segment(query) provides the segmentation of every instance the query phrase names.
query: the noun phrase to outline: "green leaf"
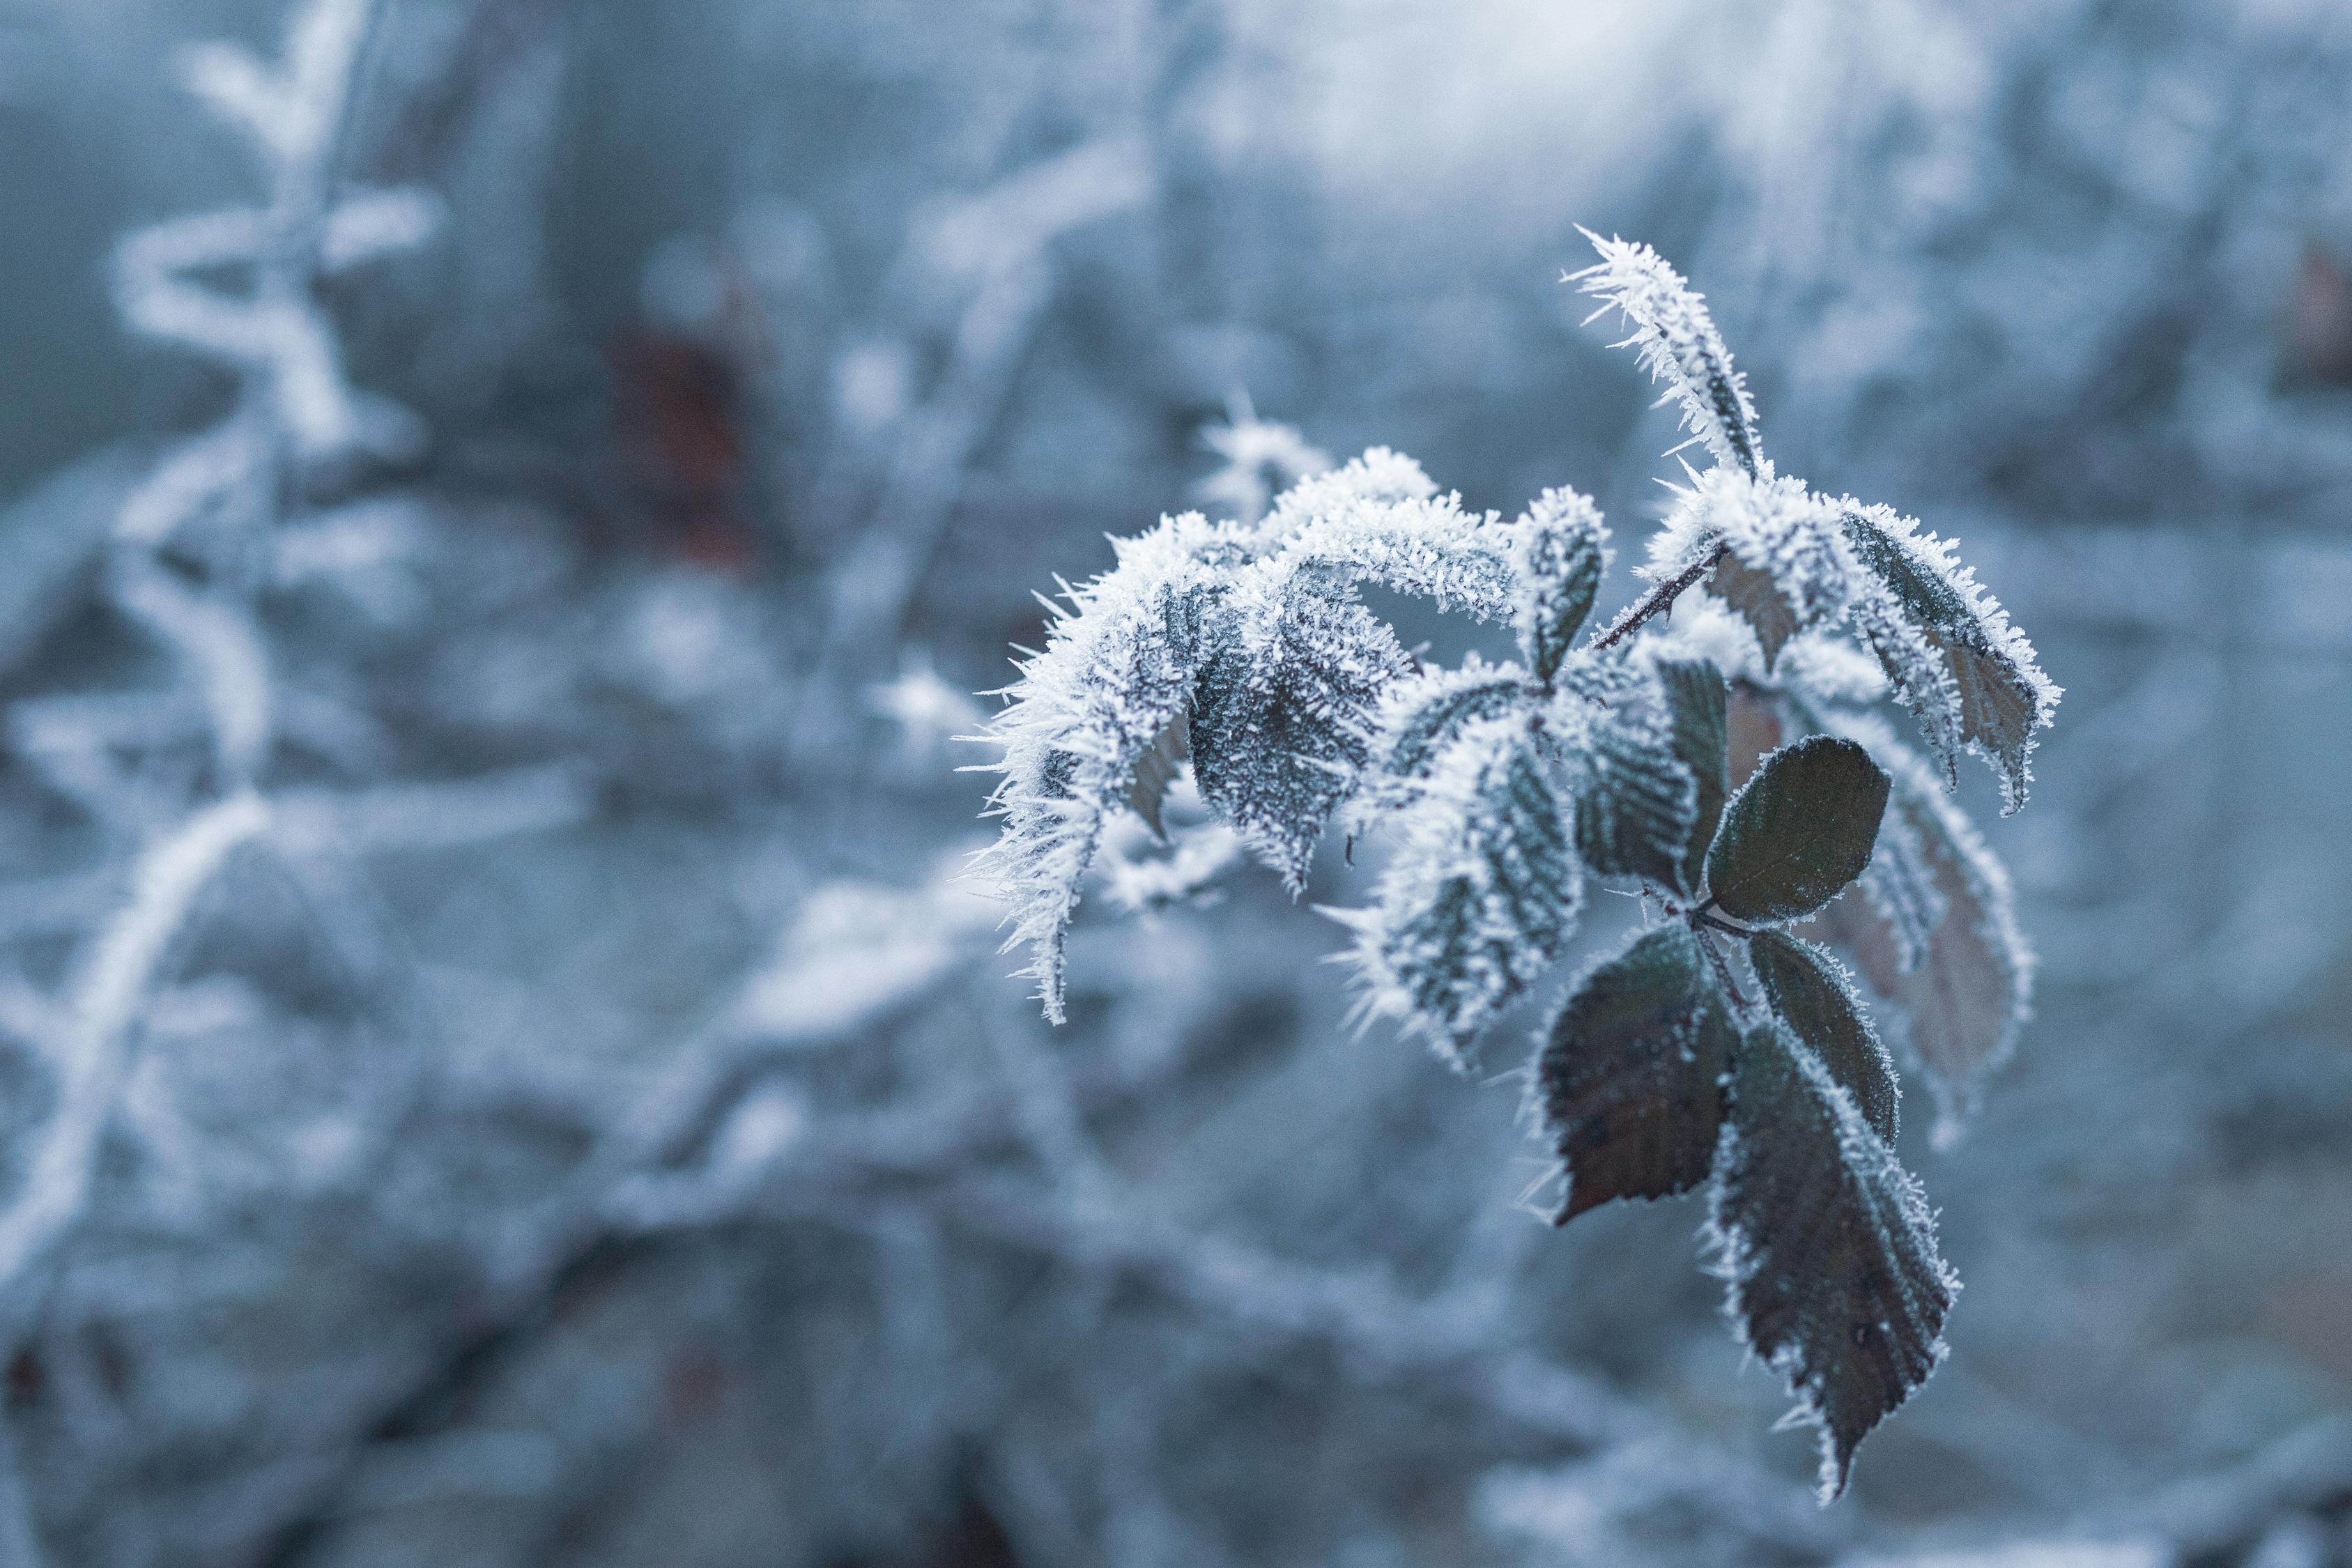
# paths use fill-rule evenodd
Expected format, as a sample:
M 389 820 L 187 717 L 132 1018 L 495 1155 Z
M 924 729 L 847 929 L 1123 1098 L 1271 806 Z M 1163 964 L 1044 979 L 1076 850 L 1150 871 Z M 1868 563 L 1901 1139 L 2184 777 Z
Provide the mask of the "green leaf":
M 1538 680 L 1549 684 L 1590 614 L 1607 563 L 1607 531 L 1593 502 L 1569 488 L 1544 490 L 1519 521 L 1520 542 L 1512 563 L 1519 584 L 1515 619 L 1523 655 Z
M 1736 920 L 1777 924 L 1812 914 L 1854 879 L 1867 865 L 1888 795 L 1889 779 L 1862 745 L 1818 734 L 1772 753 L 1730 803 L 1706 860 L 1709 893 L 1715 905 Z
M 1612 1198 L 1661 1198 L 1688 1191 L 1706 1181 L 1724 1114 L 1724 1088 L 1738 1040 L 1696 938 L 1685 925 L 1672 924 L 1651 928 L 1587 975 L 1551 1026 L 1538 1059 L 1535 1090 L 1545 1127 L 1570 1182 L 1557 1225 Z
M 1749 942 L 1749 957 L 1769 1006 L 1852 1097 L 1874 1131 L 1891 1147 L 1896 1139 L 1899 1090 L 1889 1056 L 1834 959 L 1824 951 L 1777 931 L 1759 931 Z
M 1843 1492 L 1860 1440 L 1923 1384 L 1946 1353 L 1941 1332 L 1959 1285 L 1937 1253 L 1933 1218 L 1917 1186 L 1823 1067 L 1774 1025 L 1752 1030 L 1740 1045 L 1711 1198 L 1710 1233 L 1717 1270 L 1728 1282 L 1728 1310 L 1750 1349 L 1787 1380 L 1801 1402 L 1793 1415 L 1820 1428 L 1823 1502 Z
M 1698 889 L 1706 848 L 1715 836 L 1727 793 L 1727 687 L 1718 668 L 1706 659 L 1682 661 L 1660 659 L 1655 666 L 1664 693 L 1677 758 L 1689 769 L 1696 782 L 1695 818 L 1677 881 L 1685 893 Z

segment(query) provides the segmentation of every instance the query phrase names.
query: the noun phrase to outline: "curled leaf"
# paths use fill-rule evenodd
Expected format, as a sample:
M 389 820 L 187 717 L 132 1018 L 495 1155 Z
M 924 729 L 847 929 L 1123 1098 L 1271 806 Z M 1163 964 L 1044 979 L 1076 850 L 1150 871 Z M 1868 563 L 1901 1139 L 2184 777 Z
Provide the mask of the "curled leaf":
M 2001 780 L 2005 813 L 2023 804 L 2037 731 L 2052 723 L 2060 691 L 2039 668 L 2032 646 L 1952 553 L 1951 544 L 1885 508 L 1842 503 L 1839 520 L 1845 542 L 1861 568 L 1864 581 L 1853 596 L 1853 621 L 1917 721 L 1950 784 L 1959 750 L 1977 750 L 1991 763 Z
M 991 735 L 1003 749 L 991 809 L 1004 820 L 998 841 L 982 858 L 1008 900 L 1009 946 L 1026 943 L 1033 954 L 1027 968 L 1049 1019 L 1061 1018 L 1065 933 L 1110 812 L 1137 797 L 1140 779 L 1171 726 L 1184 715 L 1213 630 L 1211 610 L 1220 593 L 1206 563 L 1236 549 L 1234 531 L 1188 513 L 1118 545 L 1118 562 L 1113 572 L 1069 592 L 1067 607 L 1051 606 L 1046 648 L 1025 660 L 1010 702 L 991 726 Z
M 1303 889 L 1316 844 L 1367 757 L 1366 717 L 1385 686 L 1402 674 L 1408 660 L 1387 626 L 1345 591 L 1324 582 L 1291 580 L 1260 597 L 1236 595 L 1231 630 L 1213 643 L 1192 693 L 1189 742 L 1200 792 L 1295 893 Z
M 1180 710 L 1164 725 L 1157 738 L 1138 756 L 1125 802 L 1150 827 L 1155 837 L 1164 841 L 1167 836 L 1161 815 L 1166 793 L 1189 758 L 1189 713 Z

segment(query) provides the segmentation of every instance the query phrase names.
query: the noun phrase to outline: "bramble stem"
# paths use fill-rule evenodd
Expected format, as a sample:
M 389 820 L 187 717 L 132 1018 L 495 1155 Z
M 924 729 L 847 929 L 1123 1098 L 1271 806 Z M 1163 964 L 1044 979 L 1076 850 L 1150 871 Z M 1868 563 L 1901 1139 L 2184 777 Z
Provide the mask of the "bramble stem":
M 1714 942 L 1712 931 L 1694 921 L 1694 926 L 1699 942 L 1716 973 L 1717 978 L 1731 999 L 1744 1026 L 1749 1005 L 1738 987 L 1727 963 Z
M 1588 648 L 1597 651 L 1617 644 L 1646 622 L 1670 610 L 1677 597 L 1714 569 L 1726 552 L 1727 545 L 1719 537 L 1703 554 L 1671 579 L 1658 584 L 1622 613 L 1609 627 L 1594 637 Z

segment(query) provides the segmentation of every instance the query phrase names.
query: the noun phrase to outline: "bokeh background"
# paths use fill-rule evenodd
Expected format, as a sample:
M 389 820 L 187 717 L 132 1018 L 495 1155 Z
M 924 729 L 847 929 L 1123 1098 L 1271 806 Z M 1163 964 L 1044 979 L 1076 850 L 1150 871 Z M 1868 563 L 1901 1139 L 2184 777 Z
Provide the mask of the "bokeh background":
M 2318 1568 L 2352 1563 L 2352 11 L 2317 0 L 4 0 L 0 17 L 0 1560 L 17 1563 L 950 1565 L 1913 1564 L 1919 1568 Z M 996 910 L 961 870 L 988 831 L 973 731 L 1055 582 L 1108 567 L 1105 538 L 1190 505 L 1241 398 L 1333 454 L 1391 444 L 1480 508 L 1574 482 L 1635 542 L 1656 512 L 1673 423 L 1559 278 L 1588 253 L 1577 226 L 1654 242 L 1707 294 L 1752 381 L 1780 466 L 1954 531 L 2069 691 L 2020 816 L 1967 781 L 2042 957 L 2036 1021 L 1958 1147 L 1905 1134 L 1965 1281 L 1945 1369 L 1865 1446 L 1848 1500 L 1814 1508 L 1808 1438 L 1769 1429 L 1786 1396 L 1727 1334 L 1683 1205 L 1597 1213 L 1556 1234 L 1517 1204 L 1543 1164 L 1517 1122 L 1516 1033 L 1466 1081 L 1402 1041 L 1346 1027 L 1333 926 L 1244 869 L 1199 900 L 1129 919 L 1091 898 L 1073 943 L 1071 1024 L 1049 1031 L 992 945 Z M 149 226 L 260 201 L 263 235 L 141 275 Z M 215 37 L 277 68 L 293 12 L 352 44 L 239 100 Z M 291 314 L 233 353 L 164 286 L 274 299 Z M 365 265 L 315 264 L 338 200 L 397 188 Z M 234 436 L 209 490 L 163 483 L 205 431 Z M 1307 901 L 1349 902 L 1369 873 L 1330 856 Z M 317 386 L 279 374 L 320 341 L 341 348 Z M 192 68 L 277 145 L 185 89 Z

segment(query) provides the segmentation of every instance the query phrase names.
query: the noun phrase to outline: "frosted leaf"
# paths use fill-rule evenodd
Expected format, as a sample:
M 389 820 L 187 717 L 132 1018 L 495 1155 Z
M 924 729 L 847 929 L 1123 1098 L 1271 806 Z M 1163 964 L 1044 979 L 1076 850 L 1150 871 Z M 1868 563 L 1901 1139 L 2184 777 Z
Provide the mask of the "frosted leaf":
M 1633 331 L 1621 345 L 1635 347 L 1643 369 L 1682 405 L 1683 426 L 1705 442 L 1717 462 L 1754 475 L 1762 462 L 1755 406 L 1701 295 L 1690 289 L 1680 275 L 1648 246 L 1582 231 L 1602 257 L 1600 262 L 1570 276 L 1585 291 L 1621 311 Z
M 1495 513 L 1467 514 L 1455 495 L 1439 496 L 1417 465 L 1383 448 L 1372 448 L 1336 471 L 1305 480 L 1283 495 L 1254 537 L 1266 571 L 1281 578 L 1313 571 L 1349 584 L 1369 581 L 1487 620 L 1502 619 L 1511 612 L 1516 579 L 1510 560 L 1516 534 Z
M 1871 1126 L 1891 1147 L 1897 1136 L 1899 1091 L 1891 1059 L 1853 994 L 1845 970 L 1827 952 L 1777 931 L 1766 931 L 1750 939 L 1748 953 L 1768 1003 L 1790 1033 L 1818 1058 L 1833 1079 L 1851 1095 Z
M 1591 869 L 1601 875 L 1637 878 L 1664 889 L 1681 884 L 1699 816 L 1700 786 L 1682 754 L 1664 687 L 1643 661 L 1612 660 L 1591 670 L 1607 707 L 1586 722 L 1577 752 L 1576 839 L 1579 854 Z
M 1414 459 L 1384 447 L 1373 447 L 1338 468 L 1307 477 L 1278 496 L 1264 527 L 1272 535 L 1291 531 L 1315 517 L 1339 510 L 1355 502 L 1394 503 L 1433 500 L 1438 489 Z
M 1544 490 L 1514 525 L 1518 537 L 1512 563 L 1518 581 L 1513 617 L 1523 658 L 1540 682 L 1550 683 L 1589 615 L 1611 557 L 1606 526 L 1592 501 L 1574 490 L 1562 487 Z
M 2029 642 L 1954 554 L 1951 542 L 1918 531 L 1917 523 L 1884 507 L 1864 507 L 1847 500 L 1838 504 L 1844 540 L 1860 567 L 1853 613 L 1857 631 L 1880 658 L 1898 694 L 1917 719 L 1948 784 L 1956 783 L 1956 759 L 1960 749 L 1976 751 L 1990 761 L 2001 781 L 2005 814 L 2018 809 L 2024 800 L 2037 732 L 2051 724 L 2061 692 L 2040 669 Z
M 1212 616 L 1219 630 L 1200 667 L 1190 721 L 1190 748 L 1201 793 L 1295 893 L 1303 889 L 1316 843 L 1366 760 L 1370 709 L 1384 689 L 1404 674 L 1411 663 L 1387 626 L 1330 583 L 1309 576 L 1253 580 Z
M 1613 1198 L 1664 1198 L 1691 1190 L 1706 1180 L 1715 1155 L 1737 1036 L 1693 931 L 1679 923 L 1651 927 L 1587 974 L 1548 1030 L 1535 1067 L 1534 1102 L 1569 1181 L 1556 1225 Z
M 1776 923 L 1801 918 L 1819 910 L 1856 878 L 1867 864 L 1888 795 L 1889 780 L 1864 748 L 1850 741 L 1815 735 L 1769 755 L 1725 811 L 1722 826 L 1706 858 L 1709 901 L 1738 921 Z
M 1468 516 L 1408 458 L 1377 447 L 1339 469 L 1293 485 L 1261 524 L 1213 523 L 1190 513 L 1134 540 L 1118 541 L 1116 570 L 1068 595 L 1044 653 L 1029 658 L 991 736 L 1007 748 L 992 806 L 1006 821 L 988 863 L 1011 900 L 1012 946 L 1026 942 L 1049 1017 L 1059 1017 L 1063 937 L 1109 810 L 1127 804 L 1150 816 L 1176 755 L 1170 726 L 1181 723 L 1202 796 L 1295 891 L 1303 886 L 1315 843 L 1367 759 L 1370 709 L 1412 666 L 1391 631 L 1354 598 L 1357 584 L 1370 580 L 1491 619 L 1509 611 L 1513 531 L 1490 515 Z
M 1735 790 L 1744 785 L 1765 757 L 1780 747 L 1786 739 L 1786 726 L 1776 694 L 1743 679 L 1731 683 L 1727 700 L 1727 753 L 1728 783 Z
M 1369 827 L 1379 816 L 1415 798 L 1439 756 L 1471 723 L 1518 711 L 1532 701 L 1525 671 L 1513 665 L 1488 665 L 1473 651 L 1459 668 L 1427 668 L 1398 682 L 1383 698 L 1370 718 L 1367 784 L 1353 806 L 1356 827 Z
M 1766 670 L 1771 669 L 1782 648 L 1802 627 L 1796 609 L 1769 572 L 1748 566 L 1741 557 L 1727 550 L 1709 581 L 1709 591 L 1749 625 L 1757 637 Z
M 1934 1219 L 1916 1184 L 1825 1068 L 1775 1025 L 1751 1030 L 1741 1043 L 1711 1192 L 1708 1236 L 1716 1270 L 1727 1281 L 1727 1313 L 1751 1351 L 1785 1379 L 1800 1403 L 1790 1415 L 1819 1428 L 1821 1497 L 1825 1504 L 1843 1491 L 1858 1442 L 1924 1383 L 1947 1352 L 1940 1334 L 1959 1285 L 1937 1253 Z
M 1049 1019 L 1061 1017 L 1064 932 L 1099 843 L 1106 816 L 1135 796 L 1139 768 L 1156 752 L 1169 725 L 1189 711 L 1197 671 L 1210 656 L 1213 564 L 1238 552 L 1231 530 L 1185 513 L 1133 540 L 1115 542 L 1118 561 L 1112 572 L 1068 593 L 1066 607 L 1055 607 L 1045 650 L 1029 658 L 987 736 L 1004 749 L 990 805 L 1004 821 L 998 842 L 981 858 L 1009 902 L 1007 947 L 1027 943 L 1034 956 L 1024 972 L 1034 977 Z
M 1370 909 L 1333 912 L 1356 932 L 1351 959 L 1362 991 L 1360 1010 L 1364 1016 L 1396 1018 L 1456 1065 L 1496 1016 L 1528 989 L 1559 955 L 1575 926 L 1582 892 L 1564 815 L 1522 721 L 1507 719 L 1473 721 L 1436 755 L 1421 792 L 1402 812 L 1403 842 L 1377 882 Z
M 1687 893 L 1699 888 L 1705 854 L 1717 831 L 1727 793 L 1727 688 L 1719 669 L 1708 660 L 1661 660 L 1654 663 L 1669 712 L 1675 753 L 1690 773 L 1696 785 L 1693 826 L 1678 874 L 1678 886 Z
M 1787 644 L 1801 633 L 1835 619 L 1845 608 L 1853 570 L 1837 538 L 1833 511 L 1796 480 L 1777 477 L 1767 464 L 1758 478 L 1723 468 L 1708 471 L 1684 491 L 1666 526 L 1652 542 L 1650 575 L 1666 577 L 1718 546 L 1723 554 L 1706 583 L 1706 591 L 1741 618 L 1756 635 L 1769 675 Z
M 1138 759 L 1124 803 L 1147 823 L 1154 836 L 1164 840 L 1167 835 L 1162 820 L 1161 805 L 1169 788 L 1190 758 L 1188 711 L 1181 710 L 1173 715 Z
M 1910 973 L 1928 952 L 1937 930 L 1950 907 L 1937 882 L 1936 864 L 1911 815 L 1890 800 L 1872 861 L 1856 885 L 1874 913 L 1884 925 L 1896 972 Z
M 1881 837 L 1897 849 L 1883 885 L 1871 878 L 1822 911 L 1818 931 L 1851 954 L 1896 1043 L 1907 1048 L 1936 1090 L 1939 1112 L 1936 1138 L 1948 1143 L 1976 1102 L 1985 1076 L 2011 1052 L 2029 1013 L 2034 962 L 2015 921 L 2007 872 L 1961 813 L 1947 799 L 1932 770 L 1873 719 L 1847 718 L 1839 726 L 1869 743 L 1894 778 Z

